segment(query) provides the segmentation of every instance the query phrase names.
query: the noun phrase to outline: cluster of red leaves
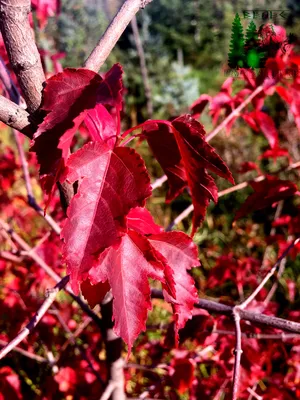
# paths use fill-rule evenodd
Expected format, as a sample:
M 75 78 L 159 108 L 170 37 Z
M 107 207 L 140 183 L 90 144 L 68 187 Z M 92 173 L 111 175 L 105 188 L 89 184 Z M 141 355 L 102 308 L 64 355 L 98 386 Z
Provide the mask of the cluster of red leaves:
M 173 304 L 176 322 L 176 330 L 182 328 L 191 314 L 197 294 L 187 270 L 198 264 L 196 248 L 189 237 L 180 232 L 161 233 L 161 228 L 154 224 L 144 207 L 145 201 L 151 194 L 150 180 L 143 160 L 134 149 L 123 146 L 121 141 L 133 130 L 142 128 L 142 136 L 146 138 L 154 154 L 169 177 L 170 189 L 166 200 L 170 200 L 179 195 L 185 187 L 189 187 L 195 209 L 193 227 L 193 234 L 204 218 L 209 200 L 217 201 L 217 188 L 213 178 L 206 171 L 212 171 L 234 183 L 232 176 L 226 165 L 205 140 L 204 127 L 187 114 L 172 121 L 149 121 L 126 132 L 120 138 L 120 113 L 122 109 L 122 68 L 117 64 L 102 77 L 86 69 L 68 69 L 48 79 L 43 95 L 42 112 L 47 113 L 34 136 L 32 151 L 36 152 L 45 189 L 51 196 L 55 181 L 77 183 L 78 189 L 68 208 L 67 216 L 61 236 L 64 241 L 63 253 L 71 278 L 72 289 L 78 294 L 81 283 L 86 282 L 84 293 L 89 301 L 89 291 L 87 280 L 101 292 L 101 298 L 111 287 L 114 299 L 114 328 L 117 334 L 123 338 L 130 348 L 141 330 L 145 329 L 147 310 L 151 308 L 149 278 L 156 279 L 162 283 L 166 300 Z M 75 133 L 83 123 L 92 140 L 70 156 L 70 150 Z M 167 147 L 168 155 L 164 154 Z
M 192 115 L 196 118 L 200 116 L 208 103 L 214 126 L 218 122 L 220 115 L 228 116 L 236 108 L 261 85 L 262 89 L 252 100 L 247 111 L 243 111 L 241 116 L 246 123 L 256 132 L 262 132 L 266 138 L 271 148 L 262 157 L 273 157 L 288 156 L 287 151 L 279 147 L 278 138 L 278 133 L 273 120 L 263 109 L 265 98 L 276 91 L 288 105 L 294 117 L 298 129 L 300 129 L 300 110 L 299 106 L 300 102 L 299 93 L 300 75 L 299 71 L 300 61 L 299 55 L 294 52 L 292 45 L 286 45 L 284 51 L 280 48 L 272 58 L 268 58 L 264 67 L 256 74 L 254 70 L 248 69 L 239 69 L 240 78 L 246 83 L 245 87 L 233 95 L 232 88 L 233 78 L 228 78 L 221 87 L 221 91 L 213 97 L 206 94 L 201 95 L 199 99 L 194 102 L 191 107 Z M 286 31 L 282 27 L 266 24 L 263 28 L 266 32 L 271 29 L 275 34 L 272 35 L 272 41 L 281 43 L 287 40 Z M 227 134 L 231 131 L 232 126 L 240 115 L 235 115 L 226 126 Z M 266 34 L 266 39 L 270 40 L 270 36 Z

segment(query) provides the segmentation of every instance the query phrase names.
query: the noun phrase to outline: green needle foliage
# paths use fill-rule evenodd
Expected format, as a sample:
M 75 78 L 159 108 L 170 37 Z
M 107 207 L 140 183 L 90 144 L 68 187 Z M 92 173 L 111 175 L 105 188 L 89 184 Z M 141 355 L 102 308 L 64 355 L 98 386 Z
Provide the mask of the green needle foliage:
M 246 62 L 244 44 L 245 46 L 243 29 L 238 12 L 235 16 L 232 26 L 232 32 L 230 46 L 230 51 L 228 57 L 229 59 L 228 64 L 230 68 L 241 68 L 245 66 Z
M 247 65 L 250 68 L 258 68 L 260 65 L 262 56 L 259 46 L 259 39 L 257 29 L 255 23 L 251 21 L 246 31 L 245 48 L 245 57 Z

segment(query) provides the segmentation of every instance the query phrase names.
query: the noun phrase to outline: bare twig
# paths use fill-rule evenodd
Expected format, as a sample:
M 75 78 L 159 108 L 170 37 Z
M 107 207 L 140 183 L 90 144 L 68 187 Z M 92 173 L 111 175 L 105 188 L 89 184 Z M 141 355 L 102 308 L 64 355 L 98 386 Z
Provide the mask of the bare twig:
M 240 310 L 240 319 L 248 321 L 257 324 L 264 325 L 275 328 L 285 331 L 293 332 L 300 335 L 300 323 L 284 319 L 250 311 Z M 200 298 L 194 306 L 198 308 L 204 309 L 212 313 L 220 314 L 225 315 L 232 316 L 233 310 L 233 306 L 225 305 L 221 303 L 214 301 Z M 164 299 L 162 291 L 157 289 L 152 289 L 151 294 L 152 298 Z
M 68 333 L 71 343 L 79 350 L 82 357 L 87 363 L 91 371 L 95 376 L 102 386 L 104 386 L 104 383 L 100 375 L 96 369 L 94 367 L 89 357 L 86 352 L 82 346 L 77 345 L 75 336 L 74 336 L 72 332 L 59 313 L 59 310 L 55 308 L 54 310 L 57 318 L 65 331 Z
M 45 301 L 44 302 L 35 315 L 22 331 L 9 343 L 0 351 L 0 361 L 6 355 L 22 341 L 23 341 L 36 326 L 45 314 L 55 300 L 58 293 L 61 289 L 65 287 L 69 280 L 69 276 L 66 276 L 52 289 L 47 292 Z
M 280 262 L 277 275 L 276 278 L 277 278 L 270 290 L 264 301 L 264 306 L 266 307 L 271 300 L 278 287 L 279 283 L 279 279 L 280 279 L 284 272 L 287 260 L 287 259 L 285 256 Z M 288 242 L 292 240 L 294 238 L 290 235 L 287 239 Z
M 240 116 L 240 113 L 253 99 L 255 97 L 259 94 L 264 90 L 263 86 L 258 86 L 243 102 L 226 117 L 215 129 L 206 136 L 206 141 L 208 142 L 209 141 L 215 136 L 224 128 L 225 128 L 228 123 L 234 118 Z
M 0 258 L 4 260 L 18 264 L 22 263 L 23 261 L 23 257 L 19 257 L 19 256 L 12 253 L 8 251 L 2 250 L 4 251 L 0 251 Z
M 234 306 L 233 312 L 233 316 L 235 324 L 235 330 L 236 342 L 235 349 L 234 354 L 235 352 L 235 358 L 233 375 L 232 396 L 232 400 L 237 400 L 238 396 L 239 385 L 240 377 L 240 369 L 242 350 L 242 338 L 240 322 L 240 315 L 238 309 L 237 310 Z
M 17 346 L 11 349 L 11 350 L 19 353 L 26 357 L 41 363 L 46 363 L 49 361 L 45 358 L 40 356 L 33 353 L 27 351 Z M 0 339 L 0 346 L 6 347 L 9 343 L 4 341 Z
M 191 213 L 194 209 L 194 207 L 192 203 L 189 207 L 188 207 L 173 220 L 166 229 L 166 231 L 170 231 L 173 227 L 177 225 Z M 245 188 L 250 185 L 249 184 L 250 181 L 246 181 L 241 183 L 224 190 L 219 192 L 218 194 L 218 198 L 222 197 L 226 195 L 237 191 Z M 264 181 L 265 177 L 264 175 L 260 175 L 253 180 L 256 182 Z
M 249 398 L 251 399 L 253 397 L 258 400 L 263 400 L 263 397 L 258 395 L 253 389 L 254 388 L 247 388 L 248 393 L 249 391 L 250 396 Z
M 0 26 L 7 52 L 13 69 L 21 87 L 29 112 L 34 113 L 40 106 L 42 93 L 43 83 L 45 79 L 40 57 L 29 21 L 29 14 L 31 10 L 31 4 L 30 0 L 0 0 Z
M 151 186 L 152 186 L 152 190 L 154 190 L 159 187 L 161 187 L 163 183 L 167 181 L 167 179 L 168 179 L 166 175 L 161 176 L 163 177 L 157 179 L 153 182 Z
M 289 252 L 300 240 L 298 237 L 285 251 L 262 281 L 249 297 L 239 305 L 235 306 L 233 309 L 233 316 L 235 324 L 236 341 L 235 350 L 235 359 L 234 366 L 233 381 L 232 400 L 237 400 L 239 387 L 242 349 L 241 344 L 241 336 L 242 338 L 240 323 L 241 315 L 241 311 L 246 309 L 247 306 L 251 303 L 267 282 L 274 274 L 283 259 L 285 259 Z
M 0 75 L 5 89 L 7 93 L 7 97 L 9 97 L 14 103 L 19 104 L 20 102 L 20 94 L 11 78 L 10 74 L 8 72 L 2 57 L 0 57 Z
M 153 114 L 153 108 L 152 99 L 151 88 L 149 80 L 148 71 L 146 63 L 145 55 L 141 38 L 139 32 L 136 16 L 134 15 L 131 21 L 131 25 L 136 46 L 138 55 L 139 56 L 141 72 L 144 88 L 146 100 L 148 118 L 152 118 Z
M 114 47 L 127 26 L 138 11 L 153 0 L 126 0 L 112 21 L 96 46 L 90 55 L 85 62 L 83 66 L 96 72 L 99 70 L 106 60 Z
M 239 305 L 239 309 L 243 310 L 251 303 L 267 282 L 275 273 L 282 260 L 287 256 L 289 252 L 300 240 L 300 238 L 297 238 L 291 243 L 283 253 L 269 272 L 254 291 L 244 302 Z
M 254 333 L 242 333 L 242 337 L 244 338 L 262 340 L 280 340 L 285 341 L 291 339 L 299 339 L 300 335 L 298 334 L 281 332 L 281 333 L 272 334 Z M 236 334 L 235 331 L 223 330 L 215 329 L 211 331 L 207 331 L 207 333 L 210 333 L 220 335 L 232 335 L 234 336 Z

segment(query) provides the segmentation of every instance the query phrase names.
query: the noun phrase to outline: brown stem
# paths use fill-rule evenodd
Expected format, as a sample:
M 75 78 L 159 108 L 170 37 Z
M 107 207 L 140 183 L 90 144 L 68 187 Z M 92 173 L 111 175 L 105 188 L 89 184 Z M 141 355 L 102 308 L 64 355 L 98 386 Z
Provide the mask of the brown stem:
M 31 10 L 31 4 L 30 0 L 0 0 L 0 27 L 10 62 L 18 80 L 28 108 L 29 113 L 34 113 L 39 107 L 41 103 L 43 83 L 45 78 L 38 49 L 37 49 L 28 17 Z
M 141 73 L 143 82 L 146 100 L 148 118 L 152 118 L 153 114 L 153 108 L 152 99 L 151 88 L 149 80 L 148 71 L 146 63 L 145 55 L 141 38 L 139 32 L 136 16 L 134 14 L 134 16 L 131 21 L 131 25 L 133 33 L 135 43 L 140 62 Z
M 45 301 L 31 320 L 20 332 L 16 337 L 3 348 L 0 351 L 0 361 L 4 357 L 22 341 L 23 341 L 36 326 L 45 314 L 55 300 L 57 295 L 59 291 L 65 287 L 69 280 L 69 276 L 65 276 L 59 283 L 57 283 L 55 287 L 47 292 Z
M 0 120 L 7 125 L 21 132 L 27 136 L 27 137 L 32 138 L 34 130 L 32 124 L 31 118 L 29 113 L 25 110 L 8 99 L 0 95 Z
M 90 55 L 84 63 L 84 67 L 94 71 L 97 73 L 106 60 L 122 34 L 132 19 L 138 11 L 153 0 L 126 0 L 112 21 L 96 46 Z
M 300 323 L 280 318 L 244 310 L 240 310 L 240 318 L 247 321 L 252 322 L 256 324 L 264 325 L 282 330 L 296 333 L 300 335 Z M 233 308 L 235 307 L 222 304 L 215 301 L 204 299 L 199 299 L 194 307 L 204 309 L 210 312 L 225 315 L 232 316 Z M 152 298 L 156 298 L 163 299 L 163 291 L 156 289 L 152 289 L 151 294 Z

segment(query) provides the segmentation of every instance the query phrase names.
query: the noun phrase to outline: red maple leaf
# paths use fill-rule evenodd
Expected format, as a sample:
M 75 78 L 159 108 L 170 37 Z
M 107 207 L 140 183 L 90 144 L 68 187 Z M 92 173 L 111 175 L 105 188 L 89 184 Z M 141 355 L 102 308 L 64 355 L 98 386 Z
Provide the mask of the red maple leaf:
M 125 135 L 136 129 L 142 128 L 142 134 L 147 140 L 156 158 L 161 165 L 168 178 L 170 188 L 167 197 L 167 201 L 171 200 L 179 194 L 187 185 L 190 189 L 194 208 L 193 225 L 192 236 L 203 220 L 210 200 L 218 201 L 218 191 L 213 178 L 207 173 L 207 169 L 228 180 L 232 183 L 234 183 L 232 175 L 223 160 L 217 155 L 215 151 L 205 140 L 205 132 L 203 126 L 189 115 L 184 115 L 175 119 L 171 122 L 165 121 L 147 121 L 143 124 L 133 128 L 123 134 Z
M 143 161 L 133 149 L 122 147 L 116 147 L 113 151 L 105 143 L 91 142 L 70 156 L 67 165 L 67 178 L 69 182 L 79 181 L 78 193 L 72 199 L 67 213 L 68 218 L 62 232 L 62 237 L 65 241 L 64 248 L 64 254 L 68 266 L 68 270 L 71 274 L 71 280 L 74 291 L 79 292 L 79 282 L 85 280 L 88 271 L 91 267 L 96 254 L 114 243 L 120 237 L 125 226 L 124 218 L 131 208 L 144 205 L 145 200 L 151 193 L 150 180 Z
M 63 72 L 53 76 L 47 80 L 43 95 L 41 110 L 47 114 L 34 136 L 34 142 L 31 150 L 36 152 L 38 161 L 40 165 L 40 176 L 47 175 L 45 187 L 51 187 L 58 180 L 63 164 L 68 158 L 73 137 L 82 122 L 87 118 L 87 127 L 91 129 L 93 139 L 101 140 L 111 138 L 111 140 L 118 135 L 119 119 L 119 114 L 122 107 L 122 92 L 123 88 L 121 79 L 122 69 L 120 65 L 116 64 L 105 74 L 104 78 L 94 72 L 84 68 L 76 69 L 67 68 Z M 108 112 L 103 111 L 104 106 L 108 106 L 112 110 L 113 116 Z M 93 117 L 93 124 L 90 122 Z
M 297 186 L 293 183 L 287 180 L 281 180 L 271 176 L 267 176 L 265 180 L 258 182 L 253 181 L 249 182 L 251 186 L 254 190 L 254 193 L 249 196 L 245 202 L 238 211 L 235 216 L 235 220 L 240 218 L 254 211 L 262 209 L 272 205 L 272 204 L 289 197 L 297 193 Z

